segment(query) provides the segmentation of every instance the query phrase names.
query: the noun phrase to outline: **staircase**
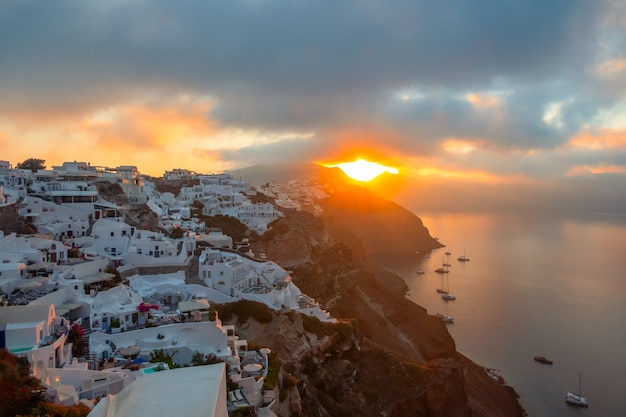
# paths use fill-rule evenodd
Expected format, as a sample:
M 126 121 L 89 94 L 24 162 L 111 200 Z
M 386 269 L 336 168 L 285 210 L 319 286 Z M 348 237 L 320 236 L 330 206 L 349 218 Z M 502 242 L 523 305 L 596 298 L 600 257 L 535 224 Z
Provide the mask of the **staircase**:
M 89 337 L 92 331 L 89 322 L 89 318 L 82 318 L 81 325 L 83 332 L 82 338 L 84 343 L 78 357 L 83 359 L 84 361 L 88 363 L 88 368 L 92 370 L 96 370 L 95 363 L 95 354 L 90 352 L 89 347 Z

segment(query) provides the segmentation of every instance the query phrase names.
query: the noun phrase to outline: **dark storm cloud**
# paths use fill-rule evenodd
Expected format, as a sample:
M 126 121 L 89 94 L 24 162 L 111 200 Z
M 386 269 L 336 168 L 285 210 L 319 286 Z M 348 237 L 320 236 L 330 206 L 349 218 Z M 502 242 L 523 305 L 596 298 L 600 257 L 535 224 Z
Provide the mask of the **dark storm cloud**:
M 115 1 L 109 2 L 63 1 L 56 2 L 10 1 L 2 7 L 0 21 L 0 48 L 2 56 L 2 90 L 12 99 L 31 105 L 54 101 L 71 105 L 85 101 L 124 99 L 137 89 L 152 88 L 200 91 L 219 95 L 227 107 L 229 94 L 236 96 L 238 92 L 278 98 L 371 91 L 421 84 L 463 88 L 489 86 L 495 76 L 519 81 L 552 76 L 566 64 L 588 56 L 589 36 L 598 2 L 568 1 L 543 2 L 457 1 L 444 3 L 405 1 L 383 2 L 301 2 L 269 1 L 199 1 L 181 2 L 159 1 Z

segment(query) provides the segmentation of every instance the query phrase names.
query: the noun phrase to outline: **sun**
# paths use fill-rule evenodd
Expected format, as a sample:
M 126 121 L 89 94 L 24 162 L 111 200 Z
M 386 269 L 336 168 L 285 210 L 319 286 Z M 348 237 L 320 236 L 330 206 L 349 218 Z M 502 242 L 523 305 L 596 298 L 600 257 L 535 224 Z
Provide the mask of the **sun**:
M 338 167 L 347 175 L 351 178 L 358 181 L 365 182 L 371 181 L 383 173 L 398 174 L 398 169 L 392 167 L 388 167 L 374 162 L 370 162 L 363 159 L 359 159 L 355 161 L 333 165 L 333 167 Z

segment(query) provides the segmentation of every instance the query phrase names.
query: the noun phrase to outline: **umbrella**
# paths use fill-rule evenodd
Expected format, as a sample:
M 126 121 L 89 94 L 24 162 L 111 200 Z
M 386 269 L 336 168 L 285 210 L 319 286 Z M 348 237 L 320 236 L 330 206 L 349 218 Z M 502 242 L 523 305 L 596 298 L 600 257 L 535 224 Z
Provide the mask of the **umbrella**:
M 257 363 L 251 363 L 253 364 L 248 364 L 243 367 L 243 370 L 247 372 L 257 372 L 259 371 L 263 368 L 262 365 L 261 365 Z
M 131 356 L 139 354 L 140 350 L 141 349 L 137 346 L 129 346 L 119 350 L 119 352 L 123 357 Z

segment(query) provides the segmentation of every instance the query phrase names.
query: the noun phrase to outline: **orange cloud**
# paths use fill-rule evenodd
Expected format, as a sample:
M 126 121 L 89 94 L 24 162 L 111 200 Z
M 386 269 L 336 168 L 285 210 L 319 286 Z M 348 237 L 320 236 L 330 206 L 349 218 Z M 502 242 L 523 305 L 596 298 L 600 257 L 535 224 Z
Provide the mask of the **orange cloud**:
M 182 100 L 171 105 L 132 104 L 119 106 L 96 112 L 79 126 L 82 134 L 95 140 L 98 146 L 113 147 L 119 147 L 128 150 L 161 150 L 178 141 L 210 136 L 214 130 L 214 123 L 209 120 L 207 115 L 211 106 L 207 103 L 186 102 Z
M 450 138 L 445 140 L 442 144 L 442 146 L 445 151 L 450 153 L 465 154 L 469 153 L 477 149 L 473 142 L 466 140 L 458 139 L 454 138 Z
M 614 165 L 599 164 L 594 166 L 588 165 L 583 165 L 574 167 L 568 171 L 568 176 L 575 176 L 587 174 L 596 174 L 619 173 L 626 173 L 626 167 L 622 166 Z
M 596 72 L 599 76 L 607 78 L 617 76 L 622 74 L 626 69 L 626 59 L 613 59 L 605 61 L 596 67 Z
M 500 99 L 496 96 L 488 94 L 482 93 L 470 93 L 466 95 L 466 100 L 476 107 L 482 107 L 480 108 L 491 107 L 496 106 L 500 104 Z
M 472 170 L 468 171 L 464 170 L 455 170 L 431 166 L 424 166 L 415 170 L 415 175 L 422 177 L 455 178 L 470 181 L 489 183 L 499 183 L 510 180 L 511 178 L 506 178 L 482 171 Z
M 570 144 L 575 147 L 595 150 L 599 149 L 614 148 L 626 148 L 626 129 L 602 129 L 597 132 L 591 132 L 587 131 L 581 133 L 570 140 Z
M 204 172 L 228 169 L 215 155 L 199 154 L 193 150 L 222 148 L 223 142 L 214 138 L 219 127 L 208 116 L 212 104 L 205 98 L 180 97 L 166 103 L 155 100 L 122 104 L 81 115 L 75 119 L 64 117 L 47 120 L 44 124 L 39 117 L 0 118 L 0 143 L 4 135 L 12 146 L 2 146 L 6 151 L 2 157 L 14 164 L 30 157 L 45 159 L 47 168 L 72 160 L 87 161 L 99 166 L 135 165 L 143 172 L 153 175 L 162 175 L 164 170 L 182 167 Z

